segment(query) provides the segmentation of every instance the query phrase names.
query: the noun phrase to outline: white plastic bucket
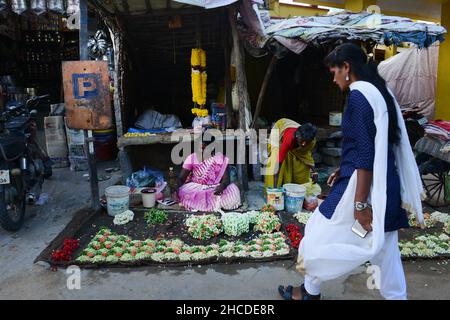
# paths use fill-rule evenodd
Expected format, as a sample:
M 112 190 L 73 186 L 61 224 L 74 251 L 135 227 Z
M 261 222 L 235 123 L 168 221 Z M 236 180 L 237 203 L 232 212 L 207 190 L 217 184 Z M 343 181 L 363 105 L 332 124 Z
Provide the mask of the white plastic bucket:
M 292 213 L 296 213 L 300 211 L 302 209 L 304 200 L 305 199 L 306 189 L 305 187 L 297 184 L 285 184 L 283 187 L 285 191 L 286 195 L 285 200 L 285 208 L 287 212 Z
M 267 202 L 268 204 L 273 206 L 277 211 L 281 211 L 284 210 L 284 192 L 282 188 L 267 188 Z
M 144 208 L 151 208 L 155 207 L 156 199 L 156 190 L 152 188 L 147 188 L 142 190 L 141 190 L 143 205 Z
M 130 188 L 126 186 L 113 186 L 106 188 L 105 193 L 107 201 L 107 207 L 108 215 L 113 216 L 124 212 L 129 209 L 129 196 Z

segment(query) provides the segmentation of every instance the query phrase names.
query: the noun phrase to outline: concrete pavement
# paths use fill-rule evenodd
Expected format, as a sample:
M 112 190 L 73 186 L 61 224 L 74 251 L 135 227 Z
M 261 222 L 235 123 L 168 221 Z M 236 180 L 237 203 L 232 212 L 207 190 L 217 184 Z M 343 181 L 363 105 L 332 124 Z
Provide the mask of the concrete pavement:
M 33 265 L 34 259 L 65 226 L 77 210 L 89 205 L 89 184 L 81 172 L 71 172 L 67 169 L 57 169 L 52 180 L 45 183 L 44 192 L 50 193 L 50 202 L 42 207 L 29 207 L 25 227 L 17 233 L 12 234 L 0 229 L 0 299 L 186 299 L 279 299 L 276 289 L 279 284 L 300 283 L 302 278 L 296 271 L 291 261 L 257 264 L 197 266 L 173 268 L 153 267 L 89 270 L 81 270 L 81 290 L 69 290 L 66 284 L 68 276 L 63 268 L 54 273 L 39 265 Z M 447 261 L 404 262 L 404 266 L 407 276 L 409 299 L 450 299 L 450 268 Z M 382 299 L 376 290 L 368 290 L 366 284 L 369 275 L 365 273 L 365 269 L 361 267 L 352 274 L 324 284 L 323 289 L 324 299 Z M 116 172 L 111 179 L 100 184 L 101 190 L 117 181 L 119 176 Z M 100 165 L 100 173 L 102 167 L 109 167 L 116 164 L 107 163 Z

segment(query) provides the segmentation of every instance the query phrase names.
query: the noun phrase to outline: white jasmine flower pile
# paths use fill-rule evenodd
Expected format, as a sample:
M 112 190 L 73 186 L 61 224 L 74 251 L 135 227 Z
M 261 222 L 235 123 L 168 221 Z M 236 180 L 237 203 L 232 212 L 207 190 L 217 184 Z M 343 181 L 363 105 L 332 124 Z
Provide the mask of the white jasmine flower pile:
M 294 217 L 298 220 L 299 223 L 304 224 L 306 225 L 308 221 L 311 217 L 313 213 L 314 212 L 299 212 L 295 214 L 294 213 Z
M 115 216 L 113 221 L 114 225 L 124 225 L 128 223 L 134 219 L 134 213 L 130 210 L 128 210 Z
M 236 212 L 231 212 L 222 214 L 222 220 L 224 232 L 227 235 L 236 237 L 249 232 L 249 228 L 250 220 L 248 215 Z
M 450 239 L 448 235 L 443 233 L 439 235 L 423 235 L 415 237 L 413 241 L 399 241 L 399 246 L 402 256 L 407 257 L 424 257 L 429 258 L 436 257 L 442 255 L 450 254 Z

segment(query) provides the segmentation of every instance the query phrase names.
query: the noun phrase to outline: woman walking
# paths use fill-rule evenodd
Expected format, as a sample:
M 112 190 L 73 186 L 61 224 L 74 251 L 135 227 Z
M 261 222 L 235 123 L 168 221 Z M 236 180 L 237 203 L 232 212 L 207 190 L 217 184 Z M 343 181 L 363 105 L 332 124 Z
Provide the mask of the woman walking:
M 279 287 L 279 293 L 286 299 L 312 300 L 320 299 L 322 282 L 344 275 L 368 261 L 380 268 L 380 294 L 387 299 L 407 299 L 406 283 L 398 245 L 398 230 L 408 227 L 407 212 L 416 214 L 417 221 L 423 223 L 421 198 L 423 189 L 416 163 L 410 145 L 399 107 L 384 81 L 378 73 L 375 63 L 367 60 L 367 56 L 359 46 L 348 43 L 338 47 L 326 58 L 326 62 L 334 76 L 334 81 L 343 91 L 350 90 L 348 101 L 343 118 L 342 129 L 344 138 L 341 165 L 329 179 L 329 183 L 332 187 L 329 196 L 314 213 L 305 228 L 305 236 L 300 245 L 297 269 L 305 276 L 305 283 L 298 287 Z M 351 230 L 356 221 L 368 235 L 358 234 Z

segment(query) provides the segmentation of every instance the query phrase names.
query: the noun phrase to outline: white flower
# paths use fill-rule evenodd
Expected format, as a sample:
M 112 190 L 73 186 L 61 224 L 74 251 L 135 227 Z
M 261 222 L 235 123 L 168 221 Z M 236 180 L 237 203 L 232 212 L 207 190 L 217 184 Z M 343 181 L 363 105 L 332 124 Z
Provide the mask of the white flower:
M 276 251 L 276 255 L 285 255 L 289 254 L 289 249 L 283 248 L 285 249 L 283 249 Z
M 94 263 L 104 262 L 107 259 L 101 255 L 97 255 L 93 257 L 91 261 Z
M 247 215 L 235 212 L 230 212 L 222 215 L 222 221 L 225 234 L 229 236 L 239 236 L 242 234 L 249 232 L 249 226 L 250 220 Z
M 122 255 L 119 260 L 122 261 L 131 261 L 135 260 L 135 256 L 134 258 L 131 254 L 128 253 L 126 253 Z
M 444 241 L 449 241 L 449 239 L 450 239 L 448 235 L 444 234 L 442 234 L 439 236 L 439 240 Z
M 114 255 L 111 255 L 107 257 L 105 261 L 107 262 L 114 263 L 118 262 L 119 260 L 119 258 Z
M 128 210 L 124 212 L 115 216 L 113 221 L 114 225 L 122 225 L 126 224 L 134 219 L 134 213 L 130 210 Z
M 309 220 L 311 217 L 313 213 L 309 212 L 299 212 L 294 215 L 294 216 L 298 221 L 299 223 L 304 224 L 306 225 Z
M 164 256 L 164 260 L 175 260 L 177 258 L 177 254 L 176 254 L 172 252 L 167 252 L 169 253 L 165 253 Z
M 259 258 L 263 256 L 263 253 L 259 251 L 252 251 L 254 252 L 250 252 L 249 255 L 254 258 Z
M 151 259 L 155 261 L 160 262 L 162 261 L 164 257 L 164 253 L 154 253 L 151 255 Z
M 242 251 L 235 252 L 234 255 L 236 257 L 247 257 L 248 255 L 248 253 L 244 250 L 240 250 Z
M 271 257 L 273 256 L 273 252 L 271 251 L 264 251 L 263 253 L 262 251 L 262 256 L 265 257 Z
M 191 255 L 193 261 L 194 260 L 196 261 L 203 260 L 207 259 L 207 255 L 205 253 L 201 252 L 196 252 Z
M 249 223 L 254 224 L 256 224 L 256 220 L 257 216 L 261 213 L 258 211 L 253 210 L 253 211 L 246 212 L 245 215 L 246 215 L 249 222 Z
M 211 257 L 219 256 L 219 254 L 220 254 L 218 250 L 211 250 L 207 252 L 206 255 L 208 258 Z
M 92 261 L 92 259 L 85 255 L 83 255 L 79 257 L 75 260 L 81 263 L 87 263 Z
M 179 256 L 178 256 L 181 262 L 182 261 L 190 261 L 191 259 L 191 254 L 184 252 L 182 254 L 181 252 Z
M 178 239 L 173 239 L 175 240 L 170 241 L 170 246 L 175 248 L 179 248 L 183 247 L 184 243 L 182 240 Z
M 405 248 L 401 250 L 401 255 L 406 256 L 411 256 L 413 254 L 412 250 L 408 248 Z
M 136 254 L 135 259 L 138 260 L 142 260 L 146 259 L 150 257 L 150 255 L 144 252 L 139 252 L 141 253 Z
M 221 252 L 221 256 L 225 257 L 226 258 L 230 258 L 234 256 L 234 253 L 231 251 L 226 251 L 222 253 Z

